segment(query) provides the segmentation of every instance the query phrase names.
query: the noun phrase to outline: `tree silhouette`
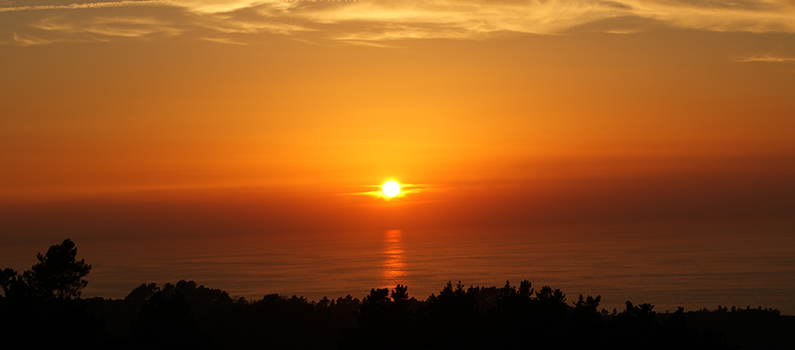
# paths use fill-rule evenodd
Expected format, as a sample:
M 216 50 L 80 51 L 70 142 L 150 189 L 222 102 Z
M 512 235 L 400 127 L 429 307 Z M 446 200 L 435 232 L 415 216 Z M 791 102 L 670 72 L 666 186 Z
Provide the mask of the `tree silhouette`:
M 349 339 L 340 344 L 340 348 L 347 349 L 395 349 L 414 348 L 415 335 L 412 326 L 416 317 L 412 306 L 417 300 L 408 296 L 408 287 L 398 284 L 391 292 L 391 298 L 389 289 L 371 289 L 370 294 L 363 299 L 361 304 L 355 315 L 359 328 L 344 330 Z
M 133 340 L 137 345 L 148 348 L 172 349 L 177 348 L 196 348 L 203 344 L 203 340 L 195 319 L 191 311 L 191 307 L 184 294 L 159 291 L 153 294 L 141 308 L 132 325 L 132 334 Z
M 65 239 L 61 244 L 51 246 L 45 255 L 37 254 L 38 263 L 29 270 L 24 272 L 22 277 L 25 281 L 37 295 L 46 299 L 54 298 L 61 299 L 70 299 L 79 297 L 82 289 L 89 283 L 84 277 L 90 272 L 91 268 L 83 259 L 76 261 L 77 250 L 74 243 L 69 239 Z
M 0 274 L 0 285 L 4 290 L 6 297 L 14 298 L 25 297 L 39 297 L 45 299 L 71 299 L 80 297 L 81 291 L 89 282 L 84 278 L 92 269 L 84 260 L 76 261 L 77 250 L 74 243 L 70 239 L 66 239 L 60 244 L 51 246 L 45 255 L 37 254 L 38 263 L 29 270 L 20 275 L 12 269 L 6 268 Z
M 14 269 L 6 268 L 0 271 L 0 286 L 4 290 L 5 298 L 17 299 L 24 296 L 30 295 L 33 293 L 28 289 L 30 289 L 21 276 Z
M 102 347 L 105 337 L 102 323 L 86 312 L 89 302 L 79 298 L 81 291 L 88 283 L 84 277 L 90 272 L 91 266 L 86 264 L 84 260 L 76 261 L 76 246 L 69 238 L 59 244 L 51 246 L 45 255 L 37 254 L 38 263 L 20 275 L 12 269 L 3 269 L 0 275 L 0 285 L 4 289 L 5 297 L 0 306 L 0 336 L 3 340 L 3 345 L 9 348 L 89 348 Z
M 160 288 L 154 283 L 143 283 L 131 291 L 124 299 L 124 300 L 132 303 L 141 305 L 153 297 L 155 293 L 159 292 Z
M 448 349 L 478 347 L 481 339 L 483 315 L 478 308 L 478 300 L 480 289 L 472 286 L 466 289 L 460 280 L 454 287 L 450 280 L 438 295 L 431 295 L 428 299 L 427 305 L 423 308 L 422 328 L 425 332 L 426 343 L 433 348 L 442 349 Z
M 598 310 L 598 306 L 601 300 L 601 296 L 593 297 L 589 295 L 584 299 L 582 294 L 580 294 L 576 303 L 574 303 L 574 307 L 572 311 L 572 318 L 574 322 L 586 326 L 590 326 L 598 322 L 600 317 Z

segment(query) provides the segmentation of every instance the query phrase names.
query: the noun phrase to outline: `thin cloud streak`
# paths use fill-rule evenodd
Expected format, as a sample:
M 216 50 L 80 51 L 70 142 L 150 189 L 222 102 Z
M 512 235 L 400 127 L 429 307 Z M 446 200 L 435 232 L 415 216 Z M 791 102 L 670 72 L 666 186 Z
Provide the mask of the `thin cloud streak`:
M 62 5 L 41 5 L 29 6 L 7 7 L 0 7 L 0 12 L 34 11 L 49 10 L 61 10 L 84 9 L 110 8 L 140 6 L 169 6 L 173 4 L 173 1 L 159 0 L 146 0 L 142 1 L 129 1 L 109 2 L 89 3 Z
M 416 194 L 429 191 L 432 186 L 427 185 L 415 184 L 400 184 L 400 192 L 394 197 L 389 197 L 384 194 L 382 188 L 383 185 L 364 185 L 360 187 L 372 188 L 372 190 L 366 191 L 351 192 L 339 194 L 345 196 L 357 196 L 361 195 L 370 196 L 377 198 L 382 198 L 388 200 L 394 198 L 399 198 L 411 194 Z
M 75 3 L 67 5 L 38 5 L 30 6 L 0 7 L 0 12 L 34 11 L 53 10 L 99 9 L 104 8 L 136 7 L 149 6 L 166 6 L 187 8 L 198 13 L 209 13 L 213 14 L 222 13 L 259 6 L 265 4 L 271 4 L 274 8 L 288 9 L 296 6 L 295 4 L 302 1 L 276 0 L 254 0 L 250 1 L 234 0 L 229 1 L 217 0 L 194 1 L 184 0 L 152 0 L 130 1 L 83 3 Z
M 166 23 L 152 18 L 139 18 L 135 17 L 121 18 L 116 17 L 110 18 L 99 17 L 86 22 L 77 23 L 69 22 L 59 22 L 52 18 L 46 19 L 30 26 L 40 29 L 51 31 L 58 31 L 70 33 L 87 33 L 107 36 L 126 37 L 140 37 L 156 33 L 160 34 L 164 34 L 172 36 L 181 34 L 184 31 L 170 26 Z
M 51 40 L 43 39 L 35 37 L 27 36 L 23 37 L 16 33 L 12 35 L 13 44 L 24 46 L 31 46 L 49 44 L 57 41 Z
M 223 38 L 201 38 L 201 40 L 218 43 L 220 44 L 235 45 L 245 46 L 248 45 L 247 43 L 239 42 Z
M 775 52 L 773 53 L 761 53 L 748 56 L 740 57 L 733 57 L 730 59 L 734 62 L 743 63 L 752 62 L 775 63 L 786 63 L 795 64 L 795 57 L 788 57 Z

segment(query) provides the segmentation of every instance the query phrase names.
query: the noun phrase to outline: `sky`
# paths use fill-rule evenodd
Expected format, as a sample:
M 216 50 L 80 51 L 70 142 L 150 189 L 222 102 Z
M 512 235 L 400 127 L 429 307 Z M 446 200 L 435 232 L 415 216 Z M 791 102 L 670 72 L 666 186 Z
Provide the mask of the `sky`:
M 795 26 L 795 0 L 737 1 L 632 0 L 604 1 L 433 0 L 427 1 L 309 1 L 237 0 L 84 2 L 49 0 L 18 1 L 0 0 L 0 216 L 0 237 L 7 240 L 110 239 L 130 237 L 254 234 L 285 232 L 602 222 L 795 218 Z M 390 200 L 378 195 L 378 187 L 390 179 L 403 184 L 403 195 Z

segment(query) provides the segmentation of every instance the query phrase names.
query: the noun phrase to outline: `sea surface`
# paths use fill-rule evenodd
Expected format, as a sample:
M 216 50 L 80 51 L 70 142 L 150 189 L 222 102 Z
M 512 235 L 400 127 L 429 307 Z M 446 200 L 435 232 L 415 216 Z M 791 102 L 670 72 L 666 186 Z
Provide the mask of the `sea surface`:
M 602 295 L 602 307 L 621 311 L 626 301 L 654 304 L 654 311 L 674 311 L 679 305 L 688 310 L 725 306 L 774 308 L 795 316 L 795 227 L 792 222 L 762 220 L 755 222 L 702 222 L 535 226 L 531 227 L 487 227 L 447 229 L 399 229 L 378 231 L 263 235 L 131 240 L 77 241 L 78 257 L 93 266 L 83 297 L 122 298 L 141 283 L 155 282 L 159 285 L 184 279 L 254 301 L 270 293 L 303 296 L 311 300 L 342 297 L 348 294 L 361 299 L 373 288 L 393 287 L 397 284 L 408 285 L 410 295 L 423 299 L 441 290 L 448 281 L 479 286 L 504 286 L 507 280 L 514 285 L 528 279 L 537 290 L 546 285 L 561 289 L 573 303 L 579 295 Z M 3 245 L 0 249 L 0 266 L 24 271 L 36 262 L 35 255 L 58 241 L 42 244 Z

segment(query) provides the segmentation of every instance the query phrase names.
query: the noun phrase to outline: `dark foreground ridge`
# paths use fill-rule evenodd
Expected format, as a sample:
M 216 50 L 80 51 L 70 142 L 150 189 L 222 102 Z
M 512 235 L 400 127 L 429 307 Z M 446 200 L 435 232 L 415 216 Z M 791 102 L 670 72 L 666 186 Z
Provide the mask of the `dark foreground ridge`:
M 79 292 L 89 283 L 84 279 L 92 267 L 82 260 L 77 261 L 75 244 L 69 239 L 51 247 L 45 255 L 37 254 L 39 262 L 21 275 L 10 268 L 0 271 L 0 283 L 5 293 L 0 299 L 0 338 L 5 349 L 338 349 L 492 349 L 496 348 L 615 349 L 795 349 L 795 317 L 781 315 L 777 310 L 723 308 L 686 312 L 681 308 L 673 313 L 656 313 L 650 304 L 636 305 L 628 301 L 623 312 L 599 310 L 600 296 L 579 296 L 575 302 L 569 302 L 562 291 L 547 286 L 535 291 L 527 280 L 515 286 L 507 282 L 504 287 L 475 287 L 449 283 L 439 292 L 422 301 L 410 297 L 406 286 L 398 285 L 393 289 L 373 289 L 361 301 L 350 296 L 316 301 L 270 294 L 255 302 L 231 297 L 226 292 L 201 286 L 192 281 L 181 281 L 159 287 L 155 283 L 139 285 L 122 300 L 98 298 L 82 299 Z

